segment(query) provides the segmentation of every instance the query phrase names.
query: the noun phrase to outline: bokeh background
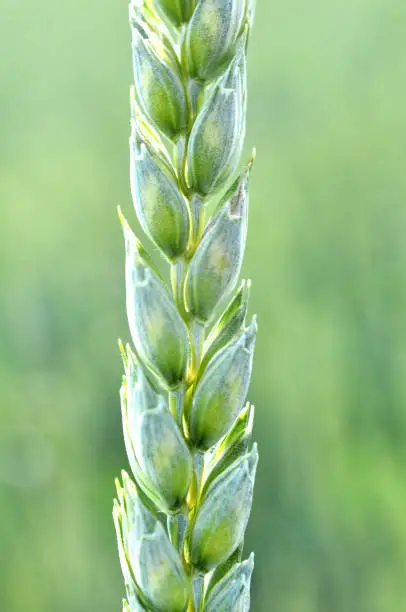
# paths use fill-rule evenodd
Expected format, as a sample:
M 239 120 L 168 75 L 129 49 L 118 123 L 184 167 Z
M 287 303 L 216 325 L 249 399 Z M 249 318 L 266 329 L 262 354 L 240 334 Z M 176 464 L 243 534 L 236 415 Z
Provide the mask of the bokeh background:
M 406 220 L 405 123 L 405 4 L 396 0 L 260 0 L 249 60 L 249 116 L 247 145 L 257 147 L 245 274 L 253 278 L 252 309 L 259 314 L 260 331 L 250 397 L 257 407 L 256 431 L 261 456 L 253 511 L 245 547 L 256 551 L 252 612 L 404 612 L 406 608 Z M 128 185 L 128 93 L 131 71 L 126 1 L 92 0 L 56 3 L 51 0 L 1 0 L 0 32 L 0 609 L 5 612 L 109 612 L 120 609 L 122 584 L 111 517 L 114 475 L 125 465 L 118 397 L 121 369 L 115 338 L 129 338 L 124 314 L 123 245 L 115 208 L 119 203 L 133 220 Z

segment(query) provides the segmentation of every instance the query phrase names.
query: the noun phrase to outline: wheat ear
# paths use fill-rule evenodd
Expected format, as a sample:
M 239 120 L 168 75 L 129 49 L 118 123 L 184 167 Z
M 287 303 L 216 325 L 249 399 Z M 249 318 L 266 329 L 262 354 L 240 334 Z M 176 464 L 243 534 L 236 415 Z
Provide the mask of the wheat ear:
M 246 53 L 254 16 L 254 0 L 131 0 L 130 5 L 134 83 L 131 92 L 130 174 L 132 198 L 140 225 L 170 265 L 170 282 L 166 283 L 119 210 L 126 245 L 126 304 L 132 346 L 119 344 L 125 371 L 120 395 L 124 436 L 132 477 L 123 472 L 113 510 L 126 595 L 122 610 L 162 612 L 247 612 L 250 607 L 250 583 L 254 556 L 242 561 L 243 540 L 251 508 L 258 455 L 256 445 L 251 446 L 254 407 L 245 401 L 250 381 L 257 327 L 255 318 L 246 326 L 250 282 L 239 280 L 246 240 L 248 216 L 248 184 L 253 158 L 236 178 L 246 129 Z

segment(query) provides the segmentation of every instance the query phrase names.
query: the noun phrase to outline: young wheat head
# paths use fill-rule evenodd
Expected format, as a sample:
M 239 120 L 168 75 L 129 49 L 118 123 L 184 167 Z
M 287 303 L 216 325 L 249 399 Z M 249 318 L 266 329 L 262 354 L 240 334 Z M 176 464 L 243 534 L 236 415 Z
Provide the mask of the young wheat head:
M 253 157 L 236 178 L 245 136 L 247 94 L 246 81 L 246 54 L 254 18 L 255 0 L 131 0 L 130 5 L 134 83 L 131 92 L 130 176 L 132 198 L 140 227 L 170 265 L 170 284 L 162 277 L 119 210 L 125 241 L 126 306 L 132 346 L 119 344 L 125 371 L 120 393 L 124 439 L 132 476 L 123 472 L 112 508 L 126 593 L 123 611 L 180 612 L 248 612 L 250 607 L 250 582 L 254 564 L 253 555 L 242 561 L 243 539 L 251 508 L 258 455 L 256 445 L 251 445 L 254 408 L 246 400 L 250 381 L 257 328 L 256 319 L 246 323 L 250 282 L 239 280 L 246 241 L 248 221 L 248 186 Z

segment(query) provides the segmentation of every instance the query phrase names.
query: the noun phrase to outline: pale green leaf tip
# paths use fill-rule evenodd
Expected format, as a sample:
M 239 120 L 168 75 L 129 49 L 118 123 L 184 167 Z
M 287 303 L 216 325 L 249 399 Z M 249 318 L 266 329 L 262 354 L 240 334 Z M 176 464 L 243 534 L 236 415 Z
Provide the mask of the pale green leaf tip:
M 252 169 L 256 159 L 256 156 L 257 152 L 255 147 L 253 147 L 250 159 L 249 160 L 247 167 L 248 174 L 250 173 Z
M 121 206 L 117 206 L 117 212 L 119 219 L 121 225 L 125 236 L 126 236 L 126 233 L 129 229 L 129 225 L 122 211 Z

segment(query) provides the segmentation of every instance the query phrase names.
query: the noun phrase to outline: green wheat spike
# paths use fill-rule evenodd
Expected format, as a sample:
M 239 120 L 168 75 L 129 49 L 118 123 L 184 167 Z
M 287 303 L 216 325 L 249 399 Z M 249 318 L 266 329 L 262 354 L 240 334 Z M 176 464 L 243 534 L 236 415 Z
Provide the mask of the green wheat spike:
M 125 446 L 132 475 L 122 472 L 122 483 L 116 480 L 117 496 L 112 509 L 126 594 L 123 612 L 248 612 L 250 607 L 250 583 L 255 559 L 242 560 L 244 534 L 250 514 L 258 456 L 256 444 L 251 445 L 254 409 L 246 400 L 251 374 L 257 328 L 255 316 L 250 324 L 246 320 L 250 282 L 239 280 L 248 229 L 248 185 L 253 160 L 237 175 L 245 135 L 247 95 L 246 78 L 246 53 L 254 19 L 255 0 L 130 0 L 134 84 L 131 90 L 130 180 L 134 209 L 145 235 L 157 246 L 170 267 L 170 287 L 156 270 L 148 254 L 119 209 L 125 242 L 126 306 L 132 345 L 119 343 L 124 372 L 120 395 Z

